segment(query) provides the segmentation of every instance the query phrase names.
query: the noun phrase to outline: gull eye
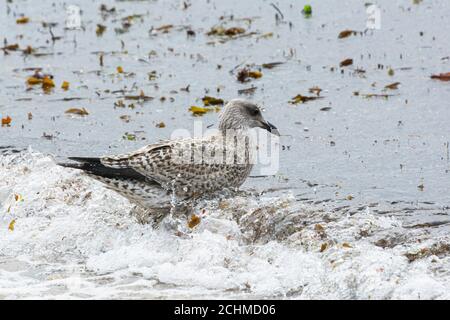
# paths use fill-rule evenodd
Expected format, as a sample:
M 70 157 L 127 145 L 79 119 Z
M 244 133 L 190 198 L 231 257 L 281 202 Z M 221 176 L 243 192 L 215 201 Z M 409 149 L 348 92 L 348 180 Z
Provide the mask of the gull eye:
M 251 110 L 251 114 L 254 116 L 256 116 L 260 114 L 260 112 L 259 108 L 255 108 Z

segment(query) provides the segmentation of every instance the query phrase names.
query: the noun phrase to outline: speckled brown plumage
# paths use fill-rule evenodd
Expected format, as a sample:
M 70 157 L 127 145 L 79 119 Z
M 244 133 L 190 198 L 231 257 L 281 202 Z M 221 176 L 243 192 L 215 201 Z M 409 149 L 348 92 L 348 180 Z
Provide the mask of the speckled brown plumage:
M 146 177 L 159 183 L 164 189 L 173 191 L 178 198 L 189 198 L 201 196 L 207 193 L 213 193 L 224 188 L 233 189 L 237 188 L 243 183 L 250 173 L 252 166 L 249 158 L 229 164 L 224 161 L 217 161 L 220 163 L 213 163 L 212 158 L 206 157 L 202 151 L 202 146 L 206 145 L 210 148 L 214 148 L 215 152 L 221 154 L 243 152 L 226 144 L 223 138 L 215 136 L 211 138 L 199 139 L 188 139 L 169 141 L 147 146 L 132 153 L 113 156 L 108 156 L 100 158 L 101 163 L 108 167 L 115 168 L 131 168 Z M 197 153 L 199 156 L 198 161 L 188 155 Z M 179 153 L 186 153 L 188 159 L 179 156 Z M 253 147 L 248 144 L 246 148 Z
M 106 156 L 98 158 L 69 158 L 78 162 L 77 164 L 68 163 L 60 164 L 64 166 L 81 169 L 113 190 L 145 209 L 156 211 L 164 211 L 177 201 L 191 202 L 208 195 L 212 195 L 225 189 L 236 189 L 240 187 L 249 175 L 253 165 L 254 147 L 248 131 L 254 127 L 260 127 L 272 131 L 277 128 L 264 120 L 258 107 L 250 102 L 239 100 L 232 100 L 224 108 L 220 116 L 219 131 L 214 135 L 207 137 L 194 139 L 190 138 L 164 141 L 146 146 L 136 151 L 124 154 Z

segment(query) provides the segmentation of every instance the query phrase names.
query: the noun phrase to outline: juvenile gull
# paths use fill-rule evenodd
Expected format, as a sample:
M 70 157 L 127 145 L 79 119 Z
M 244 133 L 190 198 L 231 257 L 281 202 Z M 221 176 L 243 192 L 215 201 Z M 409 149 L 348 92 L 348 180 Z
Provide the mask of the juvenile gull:
M 207 137 L 168 140 L 148 145 L 131 153 L 93 158 L 69 157 L 77 163 L 60 163 L 61 166 L 80 169 L 128 199 L 144 212 L 143 219 L 148 221 L 148 217 L 162 217 L 170 212 L 171 208 L 182 211 L 192 207 L 192 203 L 197 199 L 212 195 L 225 189 L 235 190 L 240 187 L 249 175 L 253 165 L 252 151 L 253 147 L 249 133 L 251 128 L 261 128 L 279 136 L 277 128 L 264 119 L 258 106 L 248 101 L 235 99 L 225 105 L 220 115 L 217 133 Z

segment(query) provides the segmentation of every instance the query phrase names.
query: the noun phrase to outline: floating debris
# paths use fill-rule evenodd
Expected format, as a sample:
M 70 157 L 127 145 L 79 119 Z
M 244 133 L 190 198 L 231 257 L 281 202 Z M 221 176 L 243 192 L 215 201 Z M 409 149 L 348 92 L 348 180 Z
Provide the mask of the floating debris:
M 237 80 L 242 83 L 250 81 L 250 78 L 257 79 L 262 77 L 263 76 L 262 72 L 258 71 L 251 71 L 251 70 L 247 68 L 242 68 L 244 69 L 239 70 L 237 74 Z
M 274 34 L 272 33 L 274 32 L 270 32 L 263 34 L 257 37 L 259 38 L 256 39 L 267 39 L 272 38 Z
M 5 52 L 10 51 L 15 51 L 19 50 L 19 46 L 17 43 L 15 44 L 6 45 L 0 49 L 4 50 Z
M 305 95 L 298 94 L 289 101 L 290 104 L 294 104 L 305 103 L 309 101 L 311 101 L 323 98 L 324 97 L 316 96 L 303 96 Z
M 97 24 L 96 31 L 96 35 L 98 36 L 102 36 L 104 32 L 105 32 L 107 27 L 106 26 L 101 24 Z
M 51 89 L 55 87 L 55 84 L 52 78 L 45 76 L 42 80 L 42 88 L 45 93 L 49 93 L 51 90 Z
M 23 16 L 24 17 L 21 17 L 17 19 L 16 18 L 16 23 L 19 24 L 26 24 L 31 20 L 27 17 Z
M 257 88 L 256 86 L 254 86 L 247 88 L 238 90 L 238 94 L 240 95 L 244 94 L 242 95 L 253 95 L 255 92 Z
M 361 68 L 357 68 L 353 70 L 354 73 L 361 76 L 365 76 L 364 75 L 366 72 L 367 71 Z
M 224 103 L 223 99 L 221 99 L 209 96 L 204 96 L 202 99 L 204 106 L 222 105 L 224 104 Z
M 392 90 L 397 90 L 399 85 L 400 85 L 400 82 L 394 82 L 394 83 L 387 85 L 383 88 L 387 89 Z
M 54 136 L 54 135 L 44 132 L 43 131 L 42 138 L 49 140 L 53 140 Z
M 431 79 L 435 79 L 443 81 L 450 81 L 450 72 L 446 73 L 442 73 L 437 75 L 431 75 Z
M 135 141 L 137 140 L 137 136 L 135 134 L 126 132 L 123 136 L 123 139 L 126 140 L 131 141 Z
M 208 36 L 213 36 L 211 35 L 218 36 L 228 36 L 230 37 L 242 34 L 243 34 L 247 31 L 243 28 L 237 27 L 225 28 L 222 26 L 218 26 L 216 27 L 212 27 L 210 31 L 208 32 L 207 33 Z
M 33 76 L 28 77 L 26 82 L 29 86 L 40 85 L 41 85 L 43 90 L 45 93 L 49 93 L 51 89 L 55 87 L 55 84 L 53 80 L 53 76 L 48 74 L 43 74 L 39 71 L 41 70 L 36 70 Z
M 439 257 L 444 255 L 448 255 L 450 252 L 450 244 L 444 243 L 436 243 L 431 246 L 432 247 L 427 248 L 423 248 L 416 252 L 410 252 L 405 254 L 405 255 L 408 259 L 410 263 L 416 260 L 425 258 L 431 256 L 437 256 Z
M 117 107 L 124 108 L 126 106 L 123 100 L 119 99 L 118 101 L 114 102 L 114 106 L 115 108 Z
M 348 66 L 353 64 L 353 59 L 349 58 L 347 59 L 346 59 L 340 62 L 340 67 L 343 67 Z
M 14 231 L 16 221 L 14 218 L 9 224 L 8 226 L 8 230 L 12 232 L 13 231 Z
M 105 4 L 101 4 L 100 9 L 101 13 L 106 14 L 111 14 L 116 12 L 116 8 L 114 7 L 112 7 L 108 9 L 106 5 Z
M 158 71 L 154 70 L 148 73 L 148 80 L 151 81 L 156 80 L 158 76 L 157 73 L 157 72 Z
M 355 35 L 359 32 L 352 30 L 344 30 L 339 33 L 338 38 L 341 39 L 346 38 L 352 35 Z
M 280 19 L 278 15 L 279 14 L 281 18 L 281 20 L 284 20 L 284 16 L 281 10 L 273 3 L 269 4 L 279 13 L 275 15 L 275 16 L 277 23 Z
M 70 86 L 69 82 L 65 81 L 64 80 L 61 86 L 61 88 L 64 90 L 68 90 L 69 88 L 69 84 Z
M 198 216 L 194 214 L 193 214 L 188 222 L 188 227 L 192 229 L 193 228 L 198 225 L 201 221 L 201 218 Z
M 84 107 L 82 108 L 71 108 L 65 111 L 66 114 L 71 114 L 83 116 L 89 115 L 89 113 Z
M 129 123 L 131 119 L 132 118 L 128 115 L 121 115 L 123 116 L 118 117 L 126 123 Z
M 189 92 L 190 92 L 190 85 L 185 86 L 187 87 L 180 88 L 180 91 Z
M 359 94 L 359 92 L 354 92 L 354 95 L 358 96 L 359 95 L 360 95 L 365 98 L 380 98 L 389 99 L 387 98 L 391 97 L 396 95 L 390 94 L 378 94 L 374 93 L 366 94 Z
M 213 107 L 215 108 L 210 107 L 210 108 L 196 106 L 192 106 L 189 108 L 189 112 L 190 110 L 194 116 L 201 116 L 208 112 L 216 111 L 216 112 L 220 111 L 220 108 L 218 107 Z
M 314 229 L 321 237 L 326 237 L 326 232 L 324 227 L 320 224 L 315 224 Z
M 166 126 L 164 122 L 161 122 L 155 125 L 157 126 L 155 127 L 160 128 L 165 128 Z
M 155 29 L 156 31 L 160 31 L 167 32 L 174 27 L 172 24 L 166 24 L 168 25 L 163 25 Z
M 268 69 L 272 69 L 282 64 L 284 64 L 284 62 L 272 62 L 270 63 L 264 63 L 260 66 L 263 68 Z
M 10 127 L 12 120 L 13 119 L 9 116 L 7 116 L 1 119 L 1 126 L 3 127 L 5 126 Z
M 54 101 L 76 101 L 85 100 L 88 98 L 76 97 L 63 97 L 65 98 L 51 100 Z
M 306 6 L 305 4 L 302 10 L 302 12 L 306 17 L 310 17 L 312 14 L 312 9 L 311 5 L 307 4 Z
M 29 55 L 35 53 L 35 51 L 31 46 L 27 46 L 26 48 L 21 51 L 26 55 Z
M 197 115 L 202 115 L 208 112 L 212 111 L 212 109 L 211 108 L 207 108 L 195 106 L 191 106 L 189 109 L 193 114 L 194 115 L 199 116 Z
M 312 87 L 308 89 L 309 93 L 313 93 L 317 95 L 318 96 L 320 96 L 320 94 L 322 91 L 323 90 L 319 87 L 317 86 L 313 86 L 315 87 Z
M 154 97 L 145 95 L 145 94 L 142 90 L 139 95 L 126 95 L 122 97 L 126 100 L 146 101 L 150 101 L 154 99 Z
M 27 79 L 27 84 L 31 86 L 35 85 L 40 84 L 42 83 L 42 79 L 38 78 L 34 77 L 36 76 L 32 76 L 28 78 Z

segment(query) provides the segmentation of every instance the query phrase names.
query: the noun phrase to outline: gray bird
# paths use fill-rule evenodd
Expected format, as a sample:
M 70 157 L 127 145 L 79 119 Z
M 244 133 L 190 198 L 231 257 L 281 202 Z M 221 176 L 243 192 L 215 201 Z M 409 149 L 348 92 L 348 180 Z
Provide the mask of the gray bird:
M 201 198 L 214 195 L 223 190 L 237 190 L 243 183 L 249 175 L 253 165 L 252 156 L 253 147 L 249 132 L 251 128 L 262 128 L 275 135 L 279 135 L 277 128 L 264 119 L 258 106 L 248 101 L 237 99 L 233 99 L 225 105 L 219 117 L 219 124 L 217 133 L 207 137 L 168 140 L 149 145 L 130 153 L 95 158 L 69 157 L 76 163 L 60 163 L 61 166 L 80 169 L 126 198 L 136 205 L 140 222 L 158 221 L 173 210 L 186 213 L 195 201 Z

